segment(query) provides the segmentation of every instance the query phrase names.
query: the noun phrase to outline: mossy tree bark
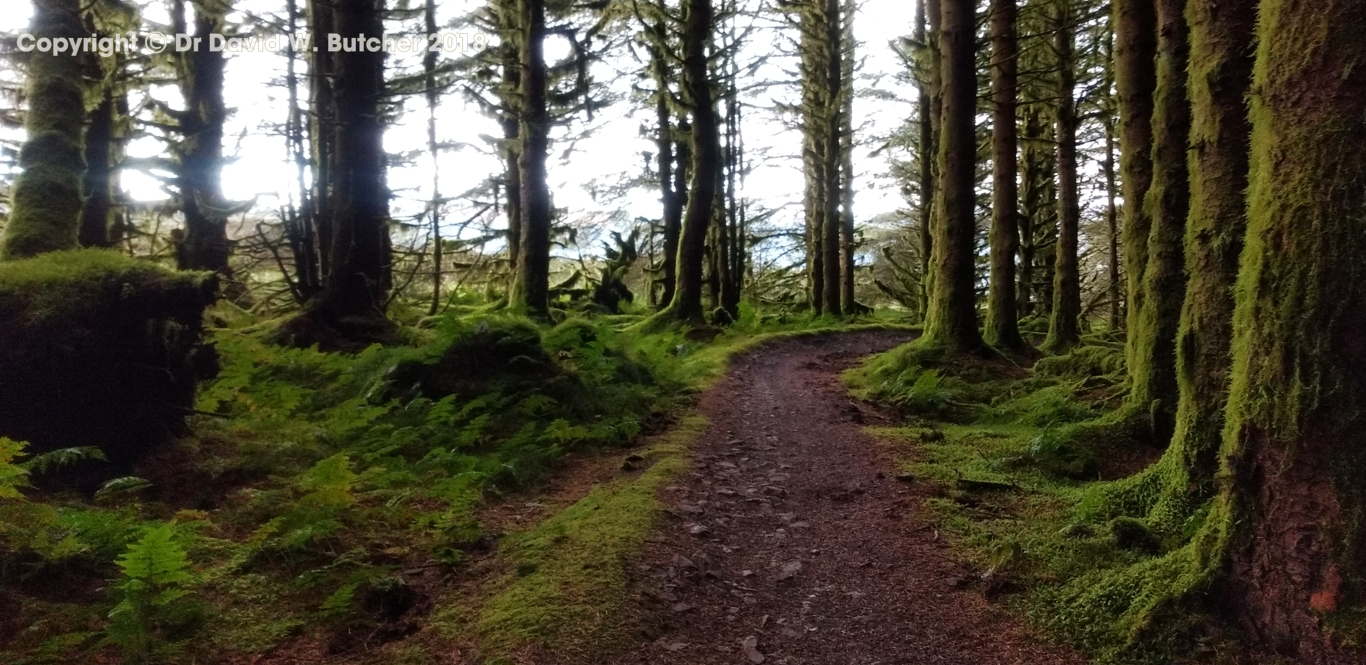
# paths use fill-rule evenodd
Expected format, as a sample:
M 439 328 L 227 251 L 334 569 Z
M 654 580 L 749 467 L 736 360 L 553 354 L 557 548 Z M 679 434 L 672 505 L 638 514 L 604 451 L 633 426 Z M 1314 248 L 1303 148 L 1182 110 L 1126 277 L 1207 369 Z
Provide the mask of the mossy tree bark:
M 1304 663 L 1360 663 L 1360 653 L 1350 656 L 1331 647 L 1324 627 L 1350 628 L 1366 606 L 1366 497 L 1361 484 L 1366 475 L 1366 414 L 1360 398 L 1366 391 L 1366 282 L 1360 258 L 1366 254 L 1366 191 L 1360 179 L 1366 168 L 1366 70 L 1357 62 L 1366 49 L 1366 31 L 1361 30 L 1361 3 L 1355 0 L 1262 0 L 1259 12 L 1259 37 L 1251 99 L 1251 147 L 1247 231 L 1235 295 L 1232 376 L 1221 455 L 1226 461 L 1219 502 L 1213 514 L 1228 554 L 1227 600 L 1251 635 Z M 1209 73 L 1202 60 L 1195 71 Z
M 1028 348 L 1019 332 L 1016 293 L 1015 255 L 1019 250 L 1017 133 L 1016 124 L 1018 73 L 1016 25 L 1016 0 L 993 0 L 990 4 L 991 73 L 992 113 L 992 211 L 990 235 L 991 269 L 985 331 L 986 341 L 996 347 L 1011 351 L 1021 351 Z
M 685 5 L 683 42 L 684 60 L 683 66 L 685 101 L 692 111 L 692 183 L 683 220 L 679 249 L 677 288 L 673 300 L 661 314 L 667 318 L 694 324 L 705 322 L 702 308 L 704 255 L 707 233 L 712 217 L 722 159 L 717 115 L 710 77 L 706 49 L 713 24 L 713 11 L 711 0 L 687 0 Z
M 544 56 L 544 39 L 546 31 L 545 0 L 519 0 L 521 31 L 518 38 L 520 49 L 520 149 L 519 153 L 520 197 L 519 252 L 510 305 L 538 318 L 549 318 L 549 282 L 551 221 L 552 211 L 546 166 L 549 143 L 550 118 L 547 99 L 547 69 Z
M 1233 295 L 1246 226 L 1246 196 L 1250 129 L 1245 100 L 1251 82 L 1256 25 L 1256 0 L 1190 0 L 1187 12 L 1190 23 L 1189 89 L 1191 101 L 1190 206 L 1185 236 L 1186 268 L 1189 274 L 1176 344 L 1178 396 L 1175 433 L 1163 464 L 1170 464 L 1152 522 L 1173 525 L 1184 519 L 1212 492 L 1223 425 L 1223 406 L 1227 399 L 1230 346 L 1232 341 Z
M 19 165 L 23 170 L 14 182 L 11 204 L 12 210 L 0 247 L 0 260 L 27 258 L 48 252 L 76 248 L 82 207 L 81 186 L 85 166 L 83 152 L 84 103 L 79 59 L 66 54 L 52 55 L 34 51 L 28 63 L 27 90 L 29 105 L 25 126 L 28 137 L 20 151 Z M 78 38 L 83 36 L 79 2 L 75 0 L 35 0 L 30 32 L 38 38 Z
M 342 51 L 333 54 L 335 115 L 334 162 L 332 241 L 326 287 L 310 305 L 309 310 L 321 316 L 323 322 L 347 336 L 366 337 L 378 331 L 387 331 L 388 324 L 384 314 L 387 298 L 389 256 L 388 225 L 388 204 L 380 104 L 384 96 L 384 54 L 364 50 Z M 383 0 L 339 0 L 332 11 L 336 33 L 344 35 L 382 35 Z
M 976 88 L 975 52 L 975 3 L 971 0 L 942 0 L 942 26 L 939 39 L 943 80 L 943 113 L 938 157 L 939 171 L 932 265 L 932 293 L 921 344 L 975 352 L 983 345 L 978 325 L 975 296 L 975 196 L 975 135 L 974 131 Z
M 1078 260 L 1078 237 L 1080 217 L 1080 203 L 1078 187 L 1077 134 L 1078 123 L 1075 94 L 1076 63 L 1074 54 L 1073 17 L 1070 0 L 1061 0 L 1054 5 L 1054 48 L 1058 62 L 1058 85 L 1055 130 L 1057 145 L 1058 235 L 1055 247 L 1053 301 L 1044 348 L 1051 353 L 1063 353 L 1080 343 L 1079 319 L 1081 312 L 1080 278 Z
M 1134 348 L 1138 317 L 1142 307 L 1142 284 L 1147 261 L 1147 249 L 1151 221 L 1142 203 L 1153 178 L 1152 154 L 1153 132 L 1152 128 L 1153 98 L 1156 85 L 1157 18 L 1153 0 L 1113 0 L 1114 64 L 1120 121 L 1120 169 L 1124 216 L 1123 223 L 1123 251 L 1126 280 L 1127 330 L 1126 352 L 1131 377 L 1134 370 Z
M 1158 33 L 1157 83 L 1154 94 L 1152 162 L 1152 183 L 1142 202 L 1150 223 L 1146 266 L 1143 271 L 1142 296 L 1137 303 L 1138 313 L 1137 324 L 1129 328 L 1129 374 L 1131 381 L 1128 403 L 1133 408 L 1149 411 L 1155 443 L 1166 445 L 1173 432 L 1177 398 L 1176 367 L 1176 337 L 1185 290 L 1184 255 L 1185 224 L 1189 208 L 1187 151 L 1190 129 L 1190 112 L 1186 86 L 1189 46 L 1184 0 L 1157 0 Z

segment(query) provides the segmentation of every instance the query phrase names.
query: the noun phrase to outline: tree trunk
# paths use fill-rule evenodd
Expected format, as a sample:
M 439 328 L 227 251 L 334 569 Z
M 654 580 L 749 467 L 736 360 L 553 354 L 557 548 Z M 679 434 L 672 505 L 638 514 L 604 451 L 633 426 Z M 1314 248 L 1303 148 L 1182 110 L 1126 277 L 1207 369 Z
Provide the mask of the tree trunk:
M 821 97 L 822 103 L 823 143 L 821 176 L 823 180 L 821 207 L 822 233 L 823 299 L 826 312 L 837 317 L 841 315 L 840 203 L 841 199 L 840 176 L 841 117 L 842 113 L 842 63 L 840 41 L 840 0 L 819 0 L 825 4 L 823 10 L 824 46 L 824 77 Z
M 386 276 L 390 260 L 388 236 L 388 192 L 385 179 L 385 160 L 380 107 L 384 94 L 384 54 L 358 49 L 344 50 L 334 53 L 335 148 L 331 258 L 327 285 L 311 308 L 329 325 L 348 336 L 365 337 L 374 327 L 385 328 Z M 338 0 L 334 10 L 336 32 L 342 35 L 382 35 L 382 0 Z
M 510 304 L 537 318 L 549 318 L 549 274 L 550 262 L 551 204 L 546 167 L 549 139 L 550 120 L 547 103 L 547 72 L 543 50 L 545 31 L 545 0 L 520 0 L 522 31 L 519 37 L 521 49 L 521 84 L 520 159 L 519 163 L 521 219 L 519 233 L 520 243 L 516 277 Z
M 704 252 L 707 232 L 711 219 L 721 161 L 718 123 L 709 75 L 706 48 L 712 27 L 713 8 L 710 0 L 686 0 L 684 23 L 684 86 L 686 101 L 692 110 L 692 184 L 683 221 L 679 248 L 677 289 L 673 300 L 663 314 L 668 318 L 693 323 L 704 322 L 702 305 Z
M 683 206 L 681 191 L 676 188 L 674 169 L 674 146 L 675 142 L 668 86 L 670 72 L 664 51 L 667 44 L 667 26 L 661 21 L 652 26 L 654 44 L 651 49 L 651 70 L 656 84 L 657 146 L 657 163 L 662 211 L 662 222 L 664 238 L 661 277 L 663 288 L 661 302 L 667 305 L 672 300 L 676 286 L 677 256 Z
M 89 122 L 85 136 L 85 158 L 86 166 L 83 187 L 85 198 L 81 214 L 79 242 L 82 247 L 108 247 L 115 208 L 114 196 L 115 190 L 117 104 L 112 88 L 106 88 L 100 103 L 89 115 Z
M 918 173 L 920 189 L 918 220 L 918 228 L 920 259 L 920 315 L 922 319 L 927 309 L 929 293 L 926 278 L 929 272 L 929 260 L 932 247 L 931 221 L 932 217 L 934 178 L 933 162 L 934 156 L 933 146 L 935 138 L 931 113 L 929 71 L 917 72 L 918 101 L 917 106 L 919 135 L 918 140 Z M 927 11 L 926 0 L 917 0 L 916 21 L 913 40 L 919 44 L 928 44 L 926 15 Z M 929 57 L 921 57 L 921 62 L 930 61 Z M 927 64 L 923 69 L 930 69 Z
M 1016 117 L 1017 103 L 1017 75 L 1016 0 L 991 0 L 989 21 L 992 49 L 991 88 L 993 104 L 992 127 L 992 212 L 990 236 L 991 272 L 985 330 L 986 342 L 998 348 L 1017 352 L 1025 349 L 1026 345 L 1019 331 L 1017 310 L 1015 257 L 1019 250 Z
M 975 3 L 971 0 L 942 0 L 942 29 L 940 33 L 941 69 L 943 76 L 943 113 L 939 151 L 939 181 L 934 229 L 932 296 L 922 339 L 925 345 L 938 345 L 975 352 L 983 345 L 976 313 L 974 240 L 975 236 L 975 136 L 974 131 L 976 80 L 975 75 Z
M 1118 185 L 1115 166 L 1115 98 L 1110 93 L 1114 78 L 1113 49 L 1113 29 L 1107 31 L 1104 43 L 1105 86 L 1104 130 L 1105 134 L 1104 151 L 1101 166 L 1105 184 L 1106 202 L 1105 217 L 1107 229 L 1108 250 L 1107 259 L 1108 276 L 1107 293 L 1109 300 L 1108 328 L 1112 332 L 1122 328 L 1122 293 L 1120 264 L 1121 258 L 1117 203 Z
M 1135 368 L 1135 348 L 1139 313 L 1142 309 L 1144 272 L 1147 264 L 1147 250 L 1151 221 L 1143 202 L 1153 178 L 1152 152 L 1153 138 L 1152 118 L 1156 80 L 1157 19 L 1153 0 L 1113 0 L 1115 74 L 1120 120 L 1120 166 L 1124 216 L 1123 227 L 1124 245 L 1123 249 L 1127 296 L 1126 353 L 1131 379 Z
M 1220 458 L 1227 459 L 1213 533 L 1226 548 L 1229 564 L 1225 599 L 1253 638 L 1302 664 L 1361 663 L 1362 654 L 1330 645 L 1334 626 L 1351 627 L 1366 606 L 1366 499 L 1360 482 L 1366 477 L 1366 412 L 1361 407 L 1366 388 L 1366 281 L 1362 278 L 1361 257 L 1366 255 L 1366 192 L 1360 177 L 1366 170 L 1366 69 L 1356 64 L 1366 47 L 1360 2 L 1345 0 L 1262 0 L 1258 14 L 1259 40 L 1251 99 L 1251 159 L 1246 242 L 1235 297 L 1232 379 Z M 1210 77 L 1209 61 L 1199 59 L 1193 74 Z M 1211 16 L 1207 2 L 1199 2 L 1195 19 Z M 1203 117 L 1196 131 L 1210 130 Z
M 1185 288 L 1184 259 L 1184 230 L 1189 207 L 1187 152 L 1190 130 L 1189 101 L 1186 92 L 1186 67 L 1189 51 L 1184 0 L 1158 0 L 1158 65 L 1152 122 L 1153 140 L 1151 185 L 1142 203 L 1151 226 L 1137 326 L 1129 328 L 1131 386 L 1127 403 L 1150 414 L 1155 442 L 1164 446 L 1172 436 L 1177 398 L 1175 346 Z
M 839 179 L 840 207 L 841 301 L 844 314 L 857 314 L 867 309 L 857 303 L 855 297 L 855 254 L 857 249 L 855 239 L 855 219 L 853 211 L 854 195 L 854 171 L 853 154 L 855 138 L 853 128 L 854 72 L 856 44 L 853 29 L 853 19 L 857 8 L 854 0 L 844 0 L 842 25 L 840 57 L 842 78 L 840 124 L 840 175 Z
M 1080 207 L 1077 180 L 1077 116 L 1074 96 L 1075 68 L 1071 4 L 1069 0 L 1063 0 L 1055 5 L 1054 47 L 1058 61 L 1058 101 L 1056 121 L 1058 188 L 1058 234 L 1054 264 L 1053 297 L 1048 334 L 1043 347 L 1050 353 L 1063 353 L 1080 343 L 1079 317 L 1081 313 L 1080 280 L 1078 262 L 1078 229 L 1080 218 Z
M 311 162 L 313 170 L 313 191 L 311 195 L 311 221 L 315 226 L 318 255 L 319 286 L 325 288 L 327 278 L 331 273 L 331 253 L 335 212 L 334 197 L 335 172 L 336 111 L 333 83 L 335 71 L 335 56 L 321 47 L 309 55 L 310 71 L 310 118 L 309 123 Z M 327 34 L 334 31 L 335 20 L 333 4 L 326 0 L 308 0 L 307 8 L 311 43 L 315 45 L 326 44 Z
M 20 173 L 14 182 L 11 199 L 12 210 L 0 246 L 0 260 L 22 259 L 44 253 L 77 247 L 82 204 L 81 187 L 84 169 L 83 146 L 84 106 L 79 59 L 66 54 L 52 55 L 35 51 L 29 60 L 27 78 L 29 109 L 25 123 L 27 138 L 19 154 Z M 79 2 L 75 0 L 35 0 L 30 32 L 37 38 L 78 38 L 83 36 Z
M 1246 226 L 1249 126 L 1245 99 L 1251 82 L 1256 21 L 1256 0 L 1192 0 L 1189 5 L 1191 48 L 1189 79 L 1192 118 L 1191 137 L 1191 202 L 1186 232 L 1186 254 L 1189 273 L 1177 342 L 1177 376 L 1179 394 L 1174 437 L 1162 460 L 1146 472 L 1160 475 L 1160 490 L 1147 513 L 1154 531 L 1164 538 L 1179 536 L 1190 515 L 1213 495 L 1227 398 L 1235 285 Z
M 937 202 L 940 175 L 939 152 L 943 114 L 943 69 L 941 48 L 942 0 L 922 0 L 921 13 L 929 26 L 923 42 L 928 51 L 925 57 L 928 103 L 928 131 L 922 126 L 922 138 L 928 133 L 928 141 L 923 141 L 921 150 L 922 168 L 922 178 L 928 177 L 929 187 L 922 191 L 921 257 L 923 301 L 922 313 L 927 320 L 930 308 L 935 272 L 932 261 L 936 234 L 934 228 L 938 218 Z
M 227 206 L 221 184 L 224 127 L 228 113 L 224 96 L 225 52 L 200 47 L 182 55 L 180 82 L 186 110 L 179 115 L 181 133 L 184 137 L 177 180 L 185 222 L 184 237 L 176 246 L 177 266 L 182 269 L 215 271 L 231 281 L 232 274 L 229 264 L 232 246 L 227 234 Z M 206 45 L 211 36 L 225 32 L 228 3 L 192 0 L 194 11 L 194 36 Z M 175 21 L 183 21 L 183 2 L 177 2 Z

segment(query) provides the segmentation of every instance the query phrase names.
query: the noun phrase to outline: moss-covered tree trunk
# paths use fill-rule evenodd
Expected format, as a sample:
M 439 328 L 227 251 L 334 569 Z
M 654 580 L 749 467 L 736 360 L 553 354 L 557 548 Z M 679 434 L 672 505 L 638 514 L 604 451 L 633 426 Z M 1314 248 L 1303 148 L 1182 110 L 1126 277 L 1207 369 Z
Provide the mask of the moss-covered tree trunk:
M 1015 258 L 1019 246 L 1017 177 L 1018 173 L 1016 120 L 1018 75 L 1016 24 L 1016 0 L 993 0 L 990 4 L 991 74 L 992 110 L 992 211 L 990 237 L 991 272 L 985 330 L 985 340 L 995 347 L 1013 351 L 1020 351 L 1027 348 L 1018 328 Z
M 14 183 L 11 201 L 12 209 L 0 247 L 0 260 L 20 259 L 77 246 L 82 200 L 84 106 L 79 59 L 68 54 L 51 55 L 34 50 L 28 62 L 27 89 L 29 108 L 25 124 L 27 138 L 20 152 L 19 165 L 22 171 Z M 78 38 L 83 36 L 79 2 L 75 0 L 35 0 L 30 32 L 37 38 Z
M 692 182 L 683 219 L 679 248 L 677 290 L 672 301 L 662 314 L 669 318 L 690 323 L 704 322 L 702 303 L 704 255 L 708 227 L 711 221 L 722 161 L 718 122 L 706 53 L 713 22 L 712 0 L 687 0 L 685 6 L 683 45 L 684 49 L 683 82 L 686 103 L 692 110 Z
M 939 40 L 943 81 L 943 114 L 938 158 L 939 172 L 932 266 L 932 294 L 921 344 L 976 352 L 983 344 L 978 326 L 975 293 L 975 108 L 976 94 L 975 48 L 975 4 L 970 0 L 942 0 L 942 27 Z
M 1074 55 L 1073 16 L 1070 0 L 1062 0 L 1054 6 L 1054 50 L 1057 56 L 1058 84 L 1055 130 L 1057 145 L 1058 238 L 1055 246 L 1053 300 L 1044 348 L 1051 353 L 1063 353 L 1080 343 L 1079 319 L 1081 312 L 1080 278 L 1078 260 L 1078 237 L 1080 217 L 1080 195 L 1078 189 L 1077 132 L 1078 124 L 1075 95 L 1076 64 Z
M 1123 202 L 1123 250 L 1126 285 L 1127 315 L 1126 328 L 1129 332 L 1126 346 L 1130 375 L 1134 370 L 1134 349 L 1137 318 L 1142 307 L 1142 284 L 1147 261 L 1147 249 L 1151 220 L 1142 204 L 1153 178 L 1152 153 L 1153 131 L 1152 127 L 1153 97 L 1156 86 L 1157 19 L 1153 0 L 1113 0 L 1114 65 L 1120 121 L 1120 174 Z
M 1336 642 L 1362 638 L 1360 618 L 1366 607 L 1366 496 L 1366 408 L 1366 279 L 1361 258 L 1366 255 L 1366 149 L 1366 69 L 1359 64 L 1366 45 L 1359 0 L 1262 0 L 1259 13 L 1259 37 L 1251 99 L 1251 147 L 1247 231 L 1235 296 L 1232 378 L 1221 454 L 1226 461 L 1219 506 L 1214 511 L 1227 549 L 1226 600 L 1254 640 L 1276 648 L 1301 663 L 1360 663 L 1364 655 L 1331 647 L 1326 632 L 1339 629 Z M 1206 62 L 1198 61 L 1195 71 L 1209 73 Z
M 1190 165 L 1191 199 L 1185 239 L 1186 263 L 1189 275 L 1176 345 L 1179 394 L 1173 439 L 1162 459 L 1130 485 L 1138 489 L 1140 501 L 1124 501 L 1146 511 L 1150 528 L 1165 540 L 1179 538 L 1188 518 L 1213 494 L 1228 386 L 1235 285 L 1246 226 L 1249 125 L 1245 99 L 1251 82 L 1257 0 L 1192 0 L 1188 5 L 1191 44 L 1189 78 L 1192 117 Z
M 546 31 L 545 0 L 521 0 L 519 4 L 521 32 L 518 37 L 520 52 L 520 150 L 519 154 L 520 194 L 519 254 L 510 304 L 536 317 L 545 318 L 549 317 L 549 285 L 551 218 L 552 213 L 546 166 L 549 143 L 550 118 L 547 97 L 547 70 L 544 55 L 544 39 Z
M 1131 381 L 1128 404 L 1150 414 L 1155 443 L 1165 444 L 1173 433 L 1177 398 L 1176 367 L 1176 337 L 1185 290 L 1184 255 L 1185 224 L 1189 208 L 1187 150 L 1190 128 L 1189 100 L 1186 91 L 1189 44 L 1184 0 L 1157 0 L 1158 42 L 1157 76 L 1152 119 L 1152 180 L 1142 204 L 1150 224 L 1146 266 L 1143 271 L 1142 296 L 1137 303 L 1138 313 L 1137 325 L 1129 328 L 1129 374 Z

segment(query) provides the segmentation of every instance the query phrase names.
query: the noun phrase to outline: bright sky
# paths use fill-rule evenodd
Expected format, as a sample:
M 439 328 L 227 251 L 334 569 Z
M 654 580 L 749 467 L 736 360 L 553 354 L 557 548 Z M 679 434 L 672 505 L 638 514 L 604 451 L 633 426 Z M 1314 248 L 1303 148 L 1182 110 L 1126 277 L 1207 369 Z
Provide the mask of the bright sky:
M 556 206 L 569 209 L 571 221 L 604 220 L 620 210 L 627 219 L 658 216 L 658 201 L 652 188 L 637 188 L 620 201 L 593 194 L 643 172 L 646 153 L 654 150 L 645 127 L 653 127 L 653 111 L 622 100 L 593 119 L 594 135 L 572 145 L 562 140 L 551 144 L 550 179 Z M 911 31 L 912 4 L 903 0 L 863 0 L 854 25 L 863 64 L 858 90 L 874 85 L 903 101 L 858 97 L 855 102 L 855 125 L 864 144 L 856 153 L 857 186 L 856 213 L 860 221 L 904 206 L 895 185 L 887 177 L 886 155 L 871 156 L 875 141 L 900 125 L 911 112 L 909 84 L 894 80 L 902 65 L 888 43 Z M 284 75 L 283 57 L 266 53 L 230 54 L 227 76 L 228 103 L 234 110 L 227 129 L 226 153 L 235 159 L 224 171 L 225 194 L 236 201 L 257 197 L 257 212 L 279 208 L 293 178 L 282 139 L 267 132 L 262 125 L 285 117 L 285 90 L 268 85 Z M 799 224 L 802 182 L 799 157 L 800 139 L 795 128 L 786 127 L 772 110 L 775 103 L 796 101 L 795 59 L 773 59 L 756 73 L 756 78 L 790 83 L 756 90 L 744 96 L 743 135 L 754 170 L 745 183 L 745 196 L 764 208 L 788 207 L 774 219 L 780 223 Z M 462 146 L 441 158 L 441 191 L 448 198 L 474 188 L 502 167 L 482 136 L 500 136 L 500 128 L 457 94 L 451 94 L 438 110 L 439 140 Z M 430 160 L 423 155 L 406 165 L 391 166 L 389 182 L 396 195 L 392 207 L 395 218 L 418 212 L 431 194 Z M 386 132 L 385 143 L 390 153 L 415 153 L 426 149 L 426 109 L 423 99 L 412 98 L 399 120 Z M 594 78 L 625 95 L 642 68 L 626 56 L 595 66 Z M 773 22 L 761 22 L 742 50 L 741 59 L 773 51 L 787 43 Z M 124 187 L 133 197 L 144 201 L 165 198 L 154 178 L 130 172 L 124 176 Z M 11 11 L 0 13 L 0 31 L 19 31 L 28 25 L 29 3 L 11 0 Z M 440 4 L 441 23 L 464 14 L 479 4 L 474 0 L 446 0 Z M 158 155 L 161 145 L 152 139 L 141 139 L 128 148 L 131 157 Z M 264 0 L 238 0 L 238 11 L 277 10 L 280 4 Z M 180 93 L 170 86 L 152 90 L 152 96 L 179 107 Z M 446 217 L 457 221 L 470 214 L 461 201 L 453 201 Z M 567 54 L 567 43 L 551 41 L 546 54 L 551 59 Z M 148 21 L 166 22 L 165 10 L 155 6 L 144 15 Z M 418 62 L 419 54 L 391 57 L 390 64 Z

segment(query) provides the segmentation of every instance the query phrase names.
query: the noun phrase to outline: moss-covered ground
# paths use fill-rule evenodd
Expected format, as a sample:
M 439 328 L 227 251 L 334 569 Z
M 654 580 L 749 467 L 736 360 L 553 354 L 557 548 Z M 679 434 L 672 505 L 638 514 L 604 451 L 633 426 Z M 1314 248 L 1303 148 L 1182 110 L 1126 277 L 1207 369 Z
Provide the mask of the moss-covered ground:
M 846 376 L 854 393 L 897 409 L 905 418 L 900 426 L 871 428 L 872 433 L 898 452 L 906 472 L 935 489 L 921 513 L 956 545 L 978 575 L 972 579 L 976 589 L 1013 607 L 1043 633 L 1079 647 L 1097 663 L 1149 664 L 1183 662 L 1235 662 L 1233 643 L 1201 602 L 1210 562 L 1200 560 L 1208 545 L 1198 534 L 1210 507 L 1198 507 L 1183 528 L 1159 530 L 1148 522 L 1146 509 L 1160 490 L 1163 466 L 1150 466 L 1161 455 L 1132 430 L 1144 421 L 1124 406 L 1123 349 L 1094 338 L 1068 355 L 1045 358 L 1031 365 L 1028 359 L 957 357 L 913 343 L 875 357 Z
M 630 636 L 625 563 L 645 542 L 657 515 L 656 490 L 687 467 L 687 446 L 706 424 L 686 414 L 694 395 L 723 374 L 729 356 L 768 338 L 850 326 L 822 319 L 746 315 L 725 331 L 631 331 L 644 315 L 568 319 L 556 325 L 535 324 L 472 305 L 404 330 L 411 344 L 344 355 L 270 345 L 272 322 L 256 321 L 239 310 L 214 313 L 220 376 L 201 388 L 189 435 L 128 467 L 113 469 L 94 442 L 36 456 L 16 442 L 0 441 L 0 662 L 19 664 L 121 662 L 318 662 L 435 663 L 435 654 L 468 653 L 485 662 L 516 662 L 537 647 L 584 651 Z M 532 520 L 501 520 L 499 508 L 524 508 Z M 546 485 L 553 476 L 579 478 L 581 482 Z

